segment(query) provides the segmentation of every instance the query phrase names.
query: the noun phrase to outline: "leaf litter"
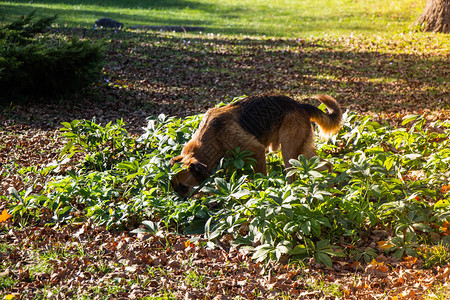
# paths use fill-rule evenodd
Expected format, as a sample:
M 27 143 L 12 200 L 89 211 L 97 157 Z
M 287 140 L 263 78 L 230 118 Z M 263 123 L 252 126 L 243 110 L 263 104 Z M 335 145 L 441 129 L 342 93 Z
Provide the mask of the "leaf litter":
M 103 39 L 108 56 L 102 79 L 72 99 L 60 103 L 18 104 L 3 109 L 0 115 L 0 145 L 1 178 L 0 195 L 6 196 L 10 187 L 21 190 L 31 187 L 37 191 L 45 185 L 47 173 L 28 172 L 30 168 L 39 168 L 55 162 L 64 143 L 57 130 L 61 122 L 76 119 L 95 119 L 103 124 L 123 117 L 132 132 L 139 133 L 147 117 L 161 113 L 183 116 L 199 113 L 221 101 L 226 101 L 236 96 L 270 92 L 287 94 L 299 100 L 317 93 L 329 93 L 336 96 L 343 107 L 394 124 L 400 124 L 403 117 L 410 113 L 425 114 L 428 120 L 448 119 L 450 115 L 448 53 L 442 41 L 433 37 L 418 39 L 413 36 L 403 36 L 396 39 L 342 37 L 338 39 L 268 39 L 131 31 L 119 33 L 73 29 L 66 32 L 94 39 Z M 111 231 L 86 223 L 51 228 L 38 224 L 21 228 L 5 217 L 0 224 L 0 274 L 3 282 L 1 296 L 26 299 L 36 297 L 62 299 L 87 295 L 100 299 L 104 293 L 115 298 L 137 299 L 146 296 L 192 299 L 230 299 L 236 296 L 246 299 L 259 299 L 289 297 L 307 299 L 331 299 L 337 297 L 352 299 L 411 299 L 432 298 L 447 294 L 449 290 L 450 265 L 423 268 L 423 261 L 410 257 L 399 260 L 381 255 L 367 265 L 341 258 L 333 258 L 333 268 L 327 268 L 312 259 L 308 265 L 256 264 L 244 249 L 209 249 L 202 247 L 201 239 L 171 234 L 151 235 Z M 388 247 L 389 243 L 383 240 L 386 235 L 382 232 L 361 243 L 358 247 Z M 76 168 L 75 157 L 63 168 Z M 1 197 L 0 210 L 6 208 L 6 197 Z M 25 183 L 21 173 L 27 174 Z
M 431 297 L 434 285 L 440 285 L 447 290 L 450 277 L 450 265 L 421 270 L 416 258 L 409 257 L 398 262 L 381 256 L 364 267 L 347 261 L 334 261 L 333 269 L 319 265 L 302 266 L 275 264 L 266 265 L 254 262 L 245 250 L 233 248 L 229 251 L 201 247 L 197 241 L 190 241 L 192 237 L 175 235 L 168 233 L 161 235 L 131 234 L 127 232 L 111 232 L 87 223 L 59 228 L 37 227 L 18 229 L 9 225 L 4 225 L 0 241 L 9 244 L 12 250 L 8 252 L 0 252 L 2 263 L 11 266 L 1 274 L 12 278 L 17 282 L 6 291 L 23 299 L 30 299 L 38 295 L 50 298 L 66 299 L 84 295 L 99 298 L 107 292 L 113 297 L 136 299 L 146 296 L 160 296 L 169 291 L 174 298 L 205 299 L 228 299 L 235 295 L 245 299 L 264 299 L 285 296 L 307 299 L 331 299 L 337 296 L 349 299 L 373 299 L 394 297 L 406 299 L 418 299 L 425 296 Z M 110 285 L 118 286 L 117 291 L 111 291 Z M 38 267 L 43 262 L 47 265 L 44 269 Z

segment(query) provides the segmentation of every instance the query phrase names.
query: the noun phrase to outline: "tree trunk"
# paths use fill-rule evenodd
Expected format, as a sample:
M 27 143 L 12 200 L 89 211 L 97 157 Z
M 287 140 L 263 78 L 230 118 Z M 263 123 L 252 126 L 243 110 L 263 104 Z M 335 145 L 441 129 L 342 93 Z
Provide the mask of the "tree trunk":
M 446 33 L 450 33 L 450 0 L 428 0 L 427 4 L 423 13 L 416 22 L 417 24 L 421 26 L 424 31 L 429 31 Z

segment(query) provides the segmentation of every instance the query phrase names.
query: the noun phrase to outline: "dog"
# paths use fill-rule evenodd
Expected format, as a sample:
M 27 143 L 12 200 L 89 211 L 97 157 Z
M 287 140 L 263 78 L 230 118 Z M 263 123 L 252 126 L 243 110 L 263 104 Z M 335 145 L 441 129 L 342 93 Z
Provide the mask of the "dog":
M 313 97 L 325 104 L 329 112 L 326 113 L 314 106 L 298 102 L 290 97 L 275 95 L 259 95 L 251 96 L 222 107 L 209 109 L 204 116 L 192 138 L 182 149 L 181 155 L 174 157 L 171 161 L 171 165 L 180 162 L 185 168 L 173 176 L 171 182 L 174 189 L 181 197 L 187 198 L 193 187 L 198 185 L 208 178 L 213 170 L 228 150 L 234 150 L 238 147 L 242 150 L 247 150 L 253 153 L 252 157 L 257 161 L 253 171 L 267 175 L 265 155 L 267 150 L 274 151 L 281 149 L 285 169 L 291 168 L 290 159 L 297 159 L 301 153 L 308 159 L 316 155 L 314 144 L 314 133 L 311 121 L 317 123 L 324 134 L 334 134 L 339 130 L 342 117 L 342 111 L 340 105 L 329 95 L 320 95 Z M 328 161 L 325 167 L 331 171 L 331 165 Z

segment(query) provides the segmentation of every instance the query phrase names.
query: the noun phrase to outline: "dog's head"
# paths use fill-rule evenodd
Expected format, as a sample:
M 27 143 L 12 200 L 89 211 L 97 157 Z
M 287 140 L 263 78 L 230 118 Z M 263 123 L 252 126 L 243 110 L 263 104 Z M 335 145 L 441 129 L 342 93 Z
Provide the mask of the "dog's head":
M 186 198 L 188 197 L 193 187 L 200 184 L 202 182 L 208 177 L 208 170 L 207 165 L 200 162 L 195 158 L 191 156 L 186 156 L 182 154 L 176 157 L 171 160 L 171 164 L 173 165 L 178 162 L 182 162 L 184 169 L 174 175 L 171 181 L 172 186 L 174 189 L 181 197 Z

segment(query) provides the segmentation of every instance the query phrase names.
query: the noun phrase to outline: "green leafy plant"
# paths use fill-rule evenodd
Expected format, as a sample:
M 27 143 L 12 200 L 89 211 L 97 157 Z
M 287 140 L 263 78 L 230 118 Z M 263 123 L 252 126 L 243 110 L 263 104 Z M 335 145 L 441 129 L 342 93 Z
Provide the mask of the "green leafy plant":
M 318 156 L 309 160 L 302 156 L 290 161 L 292 168 L 283 172 L 281 157 L 268 154 L 269 177 L 252 172 L 253 161 L 249 152 L 236 149 L 223 158 L 215 172 L 189 200 L 185 201 L 172 191 L 169 178 L 183 167 L 177 164 L 170 166 L 170 159 L 180 153 L 181 147 L 190 137 L 197 127 L 202 115 L 189 117 L 184 120 L 163 115 L 149 121 L 144 133 L 139 138 L 131 137 L 123 127 L 123 122 L 101 126 L 93 121 L 75 121 L 63 124 L 62 132 L 68 141 L 61 158 L 82 156 L 78 169 L 53 178 L 38 195 L 14 193 L 11 212 L 17 218 L 39 218 L 44 211 L 51 211 L 50 223 L 87 219 L 110 228 L 135 228 L 142 224 L 141 228 L 134 231 L 159 235 L 163 229 L 188 234 L 203 234 L 208 240 L 208 245 L 213 246 L 226 236 L 232 245 L 247 247 L 258 261 L 284 260 L 288 258 L 300 260 L 313 258 L 316 262 L 330 267 L 336 257 L 351 255 L 353 259 L 371 261 L 377 254 L 386 251 L 399 258 L 405 255 L 419 255 L 421 244 L 429 243 L 429 233 L 440 236 L 439 225 L 449 220 L 448 205 L 448 193 L 442 193 L 441 188 L 448 185 L 449 169 L 441 164 L 449 160 L 448 142 L 449 122 L 436 122 L 431 125 L 440 131 L 429 131 L 421 117 L 406 117 L 404 124 L 405 128 L 395 128 L 374 122 L 367 117 L 346 114 L 341 131 L 330 141 L 317 141 L 319 155 L 333 163 L 334 172 L 318 171 L 324 163 Z M 344 251 L 343 245 L 352 245 L 373 228 L 381 228 L 390 233 L 388 248 Z M 295 180 L 291 185 L 287 179 L 295 175 Z
M 125 129 L 123 128 L 124 124 L 122 120 L 117 120 L 117 124 L 108 123 L 103 127 L 91 121 L 83 120 L 84 121 L 75 120 L 70 123 L 66 122 L 61 123 L 64 127 L 60 129 L 69 141 L 61 152 L 61 158 L 70 158 L 75 154 L 79 152 L 86 152 L 84 167 L 85 169 L 102 170 L 110 169 L 114 164 L 131 155 L 130 151 L 134 150 L 135 140 L 129 136 Z M 117 167 L 127 168 L 126 164 Z M 133 169 L 132 164 L 130 169 Z

